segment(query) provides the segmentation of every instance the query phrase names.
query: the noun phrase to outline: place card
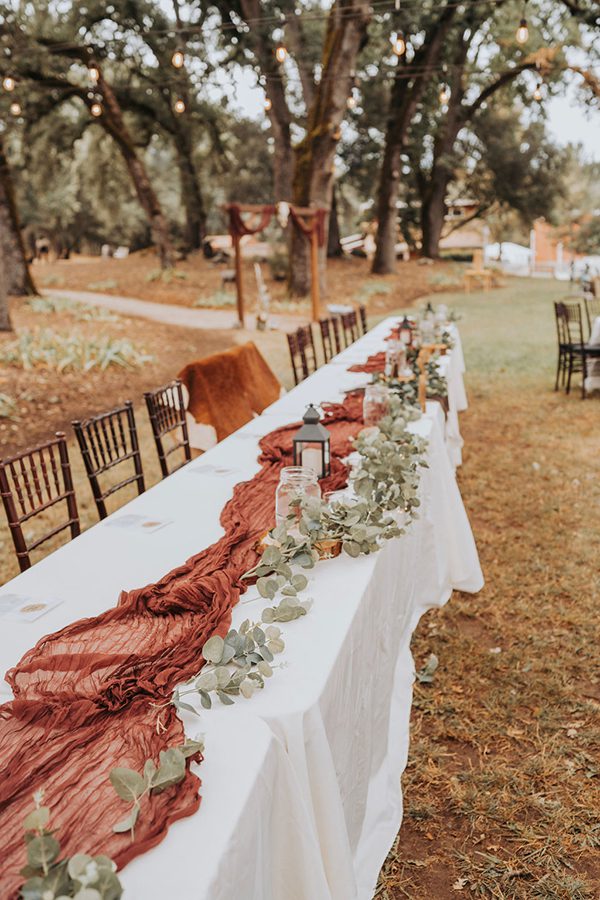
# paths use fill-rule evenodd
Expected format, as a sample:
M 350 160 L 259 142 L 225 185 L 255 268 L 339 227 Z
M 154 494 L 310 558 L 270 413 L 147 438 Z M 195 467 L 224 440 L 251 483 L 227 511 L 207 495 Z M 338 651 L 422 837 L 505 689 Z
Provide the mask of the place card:
M 113 519 L 109 519 L 104 522 L 104 526 L 120 528 L 141 534 L 148 534 L 153 533 L 172 523 L 172 520 L 161 520 L 147 516 L 132 514 L 126 514 Z
M 213 474 L 218 475 L 227 475 L 239 472 L 239 468 L 233 467 L 222 466 L 211 464 L 204 464 L 206 465 L 189 466 L 186 471 L 190 473 L 201 475 Z
M 41 599 L 37 599 L 27 595 L 11 594 L 0 595 L 0 617 L 9 621 L 18 622 L 30 622 L 36 620 L 50 610 L 62 603 L 62 599 L 53 597 Z

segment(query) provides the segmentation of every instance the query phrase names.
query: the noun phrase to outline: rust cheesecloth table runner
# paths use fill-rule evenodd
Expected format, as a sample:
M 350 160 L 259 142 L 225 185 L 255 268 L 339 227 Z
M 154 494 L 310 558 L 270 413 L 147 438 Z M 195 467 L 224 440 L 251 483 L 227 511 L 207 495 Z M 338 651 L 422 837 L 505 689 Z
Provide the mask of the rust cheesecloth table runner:
M 127 810 L 110 785 L 108 774 L 117 765 L 140 770 L 146 758 L 158 759 L 159 750 L 184 742 L 183 726 L 170 705 L 161 712 L 165 732 L 157 733 L 157 712 L 152 704 L 168 699 L 175 686 L 195 674 L 202 667 L 201 648 L 211 634 L 228 632 L 232 609 L 246 586 L 240 576 L 257 561 L 256 538 L 273 525 L 275 492 L 281 466 L 291 464 L 291 440 L 297 424 L 277 429 L 261 440 L 260 470 L 252 480 L 237 485 L 221 516 L 224 537 L 153 584 L 121 594 L 117 606 L 94 618 L 80 620 L 38 642 L 6 676 L 15 698 L 0 708 L 0 757 L 4 765 L 0 792 L 0 898 L 15 898 L 23 879 L 19 871 L 26 861 L 22 819 L 32 806 L 32 791 L 43 786 L 51 813 L 51 824 L 61 843 L 63 857 L 78 852 L 110 855 L 120 866 L 161 841 L 170 823 L 198 809 L 199 779 L 188 770 L 184 783 L 146 800 L 134 836 L 113 834 L 112 827 Z M 361 428 L 362 397 L 350 394 L 343 403 L 329 406 L 325 420 L 331 436 L 332 472 L 322 483 L 323 490 L 335 490 L 346 484 L 347 469 L 339 460 L 351 451 L 350 439 Z
M 348 371 L 353 372 L 376 373 L 382 373 L 385 369 L 385 361 L 386 355 L 384 350 L 368 357 L 368 359 L 363 363 L 358 363 L 353 365 L 348 368 Z

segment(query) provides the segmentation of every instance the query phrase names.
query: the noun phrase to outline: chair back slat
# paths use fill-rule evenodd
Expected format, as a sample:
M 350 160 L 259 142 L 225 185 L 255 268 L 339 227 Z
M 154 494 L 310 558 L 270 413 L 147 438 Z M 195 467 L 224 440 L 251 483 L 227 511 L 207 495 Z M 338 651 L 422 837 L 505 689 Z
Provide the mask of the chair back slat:
M 132 401 L 127 401 L 123 405 L 112 410 L 86 420 L 74 421 L 73 425 L 92 490 L 100 519 L 104 519 L 108 515 L 105 500 L 114 493 L 130 484 L 135 483 L 139 494 L 144 492 L 145 486 Z M 133 462 L 133 473 L 116 484 L 103 488 L 100 482 L 100 476 L 128 461 Z
M 359 323 L 363 337 L 367 332 L 368 330 L 366 306 L 362 304 L 358 306 L 358 311 Z
M 191 460 L 191 453 L 184 400 L 181 381 L 177 379 L 152 392 L 144 392 L 145 398 L 162 474 L 164 478 Z M 170 457 L 178 451 L 183 451 L 183 458 L 180 462 L 170 466 Z M 171 440 L 171 446 L 167 446 L 165 439 Z
M 579 301 L 562 301 L 557 304 L 557 312 L 562 324 L 563 334 L 566 338 L 568 344 L 583 344 L 583 329 L 581 307 Z
M 359 336 L 358 329 L 358 319 L 356 310 L 351 311 L 346 313 L 342 313 L 340 317 L 342 329 L 346 346 L 348 346 L 357 340 Z
M 323 352 L 325 363 L 329 362 L 330 359 L 342 351 L 343 347 L 340 334 L 340 321 L 337 315 L 319 320 Z
M 287 334 L 287 338 L 291 361 L 294 380 L 296 385 L 302 380 L 308 376 L 317 369 L 317 360 L 313 334 L 310 324 L 305 326 L 301 326 L 294 332 Z
M 20 569 L 24 571 L 31 566 L 31 552 L 49 539 L 68 528 L 73 539 L 80 533 L 79 517 L 73 486 L 65 434 L 58 432 L 53 440 L 0 461 L 0 491 Z M 34 540 L 28 540 L 22 526 L 36 516 L 63 502 L 67 509 L 67 518 Z
M 585 308 L 588 327 L 588 334 L 591 334 L 593 322 L 597 317 L 600 317 L 600 296 L 591 296 L 587 294 L 584 297 Z

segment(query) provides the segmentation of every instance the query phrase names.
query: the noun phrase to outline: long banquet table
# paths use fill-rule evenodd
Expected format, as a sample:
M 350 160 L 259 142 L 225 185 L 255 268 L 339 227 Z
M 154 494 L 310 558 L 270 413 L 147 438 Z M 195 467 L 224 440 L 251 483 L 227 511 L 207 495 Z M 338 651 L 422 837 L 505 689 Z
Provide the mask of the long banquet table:
M 461 373 L 465 369 L 457 330 L 456 346 L 439 364 L 448 381 L 450 410 L 447 419 L 438 403 L 428 403 L 426 414 L 410 426 L 428 440 L 427 467 L 421 471 L 420 514 L 405 536 L 388 542 L 378 553 L 353 559 L 342 556 L 311 569 L 306 595 L 315 600 L 307 617 L 281 626 L 286 646 L 273 677 L 248 702 L 240 697 L 232 707 L 216 706 L 196 717 L 184 712 L 186 735 L 205 734 L 205 760 L 197 769 L 202 782 L 200 811 L 173 824 L 162 844 L 128 864 L 120 873 L 126 900 L 164 900 L 165 896 L 198 900 L 348 900 L 372 897 L 378 873 L 403 818 L 400 778 L 406 762 L 414 667 L 409 638 L 424 610 L 445 604 L 453 589 L 475 592 L 484 584 L 476 549 L 454 475 L 462 444 L 457 413 L 467 405 Z M 78 618 L 98 614 L 115 603 L 120 591 L 153 581 L 220 537 L 219 515 L 235 485 L 257 472 L 258 439 L 278 426 L 299 420 L 307 403 L 341 399 L 344 391 L 368 382 L 370 376 L 345 370 L 380 349 L 393 321 L 387 320 L 220 444 L 6 585 L 2 590 L 38 597 L 58 596 L 63 602 L 38 620 L 25 624 L 4 623 L 0 633 L 0 658 L 5 672 L 40 638 Z M 171 521 L 156 533 L 139 535 L 108 526 L 111 520 L 128 512 Z M 233 611 L 233 628 L 249 617 L 258 622 L 264 604 L 253 587 Z M 10 690 L 4 682 L 2 701 L 10 698 Z

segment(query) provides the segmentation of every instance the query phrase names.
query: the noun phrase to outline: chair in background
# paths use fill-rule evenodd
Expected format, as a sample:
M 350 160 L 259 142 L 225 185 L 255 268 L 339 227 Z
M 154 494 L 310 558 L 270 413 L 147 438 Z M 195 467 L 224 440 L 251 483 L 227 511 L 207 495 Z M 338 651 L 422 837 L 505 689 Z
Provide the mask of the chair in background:
M 278 380 L 253 342 L 248 342 L 189 363 L 176 376 L 181 380 L 189 439 L 192 450 L 204 452 L 250 421 L 280 397 L 282 388 Z
M 73 538 L 80 534 L 80 524 L 65 435 L 59 431 L 54 438 L 42 444 L 0 461 L 0 490 L 20 570 L 24 571 L 31 566 L 30 553 L 68 527 Z M 66 506 L 67 517 L 63 522 L 50 528 L 44 535 L 29 542 L 22 528 L 35 517 L 63 502 Z
M 177 379 L 154 391 L 144 393 L 163 478 L 180 468 L 191 460 L 191 453 L 181 381 Z M 180 457 L 182 452 L 184 457 L 170 467 L 170 457 L 176 452 Z
M 556 388 L 562 368 L 562 381 L 564 385 L 566 373 L 566 394 L 570 393 L 572 374 L 582 372 L 582 399 L 586 396 L 585 382 L 588 375 L 588 363 L 592 360 L 600 360 L 600 346 L 591 346 L 583 341 L 583 329 L 581 307 L 578 302 L 566 302 L 562 301 L 555 304 L 559 345 L 559 361 L 557 371 Z M 562 347 L 562 364 L 561 361 L 561 345 Z
M 560 387 L 565 387 L 568 368 L 568 357 L 569 335 L 562 307 L 562 303 L 555 302 L 554 305 L 556 326 L 557 330 L 558 352 L 558 357 L 556 377 L 554 390 L 557 391 Z
M 346 313 L 342 313 L 340 317 L 342 329 L 346 346 L 348 346 L 356 341 L 359 337 L 358 324 L 358 319 L 356 310 L 351 311 Z
M 115 493 L 130 484 L 136 483 L 139 495 L 145 491 L 145 486 L 133 407 L 131 401 L 127 401 L 121 406 L 102 414 L 72 423 L 78 441 L 100 519 L 104 519 L 108 514 L 105 501 Z M 103 489 L 100 483 L 100 477 L 112 472 L 115 468 L 130 461 L 133 465 L 133 472 L 122 480 Z
M 336 316 L 319 320 L 324 360 L 326 364 L 334 356 L 341 352 L 343 348 L 340 333 L 339 320 Z
M 317 366 L 316 352 L 313 338 L 312 329 L 310 325 L 301 326 L 294 332 L 287 334 L 288 345 L 290 353 L 292 368 L 294 379 L 296 386 L 302 380 L 317 370 Z
M 584 299 L 588 328 L 588 333 L 591 337 L 594 320 L 600 316 L 600 296 L 589 295 L 585 294 Z
M 363 336 L 368 332 L 367 315 L 366 305 L 362 304 L 358 306 L 358 312 L 359 324 L 361 328 L 362 334 Z

